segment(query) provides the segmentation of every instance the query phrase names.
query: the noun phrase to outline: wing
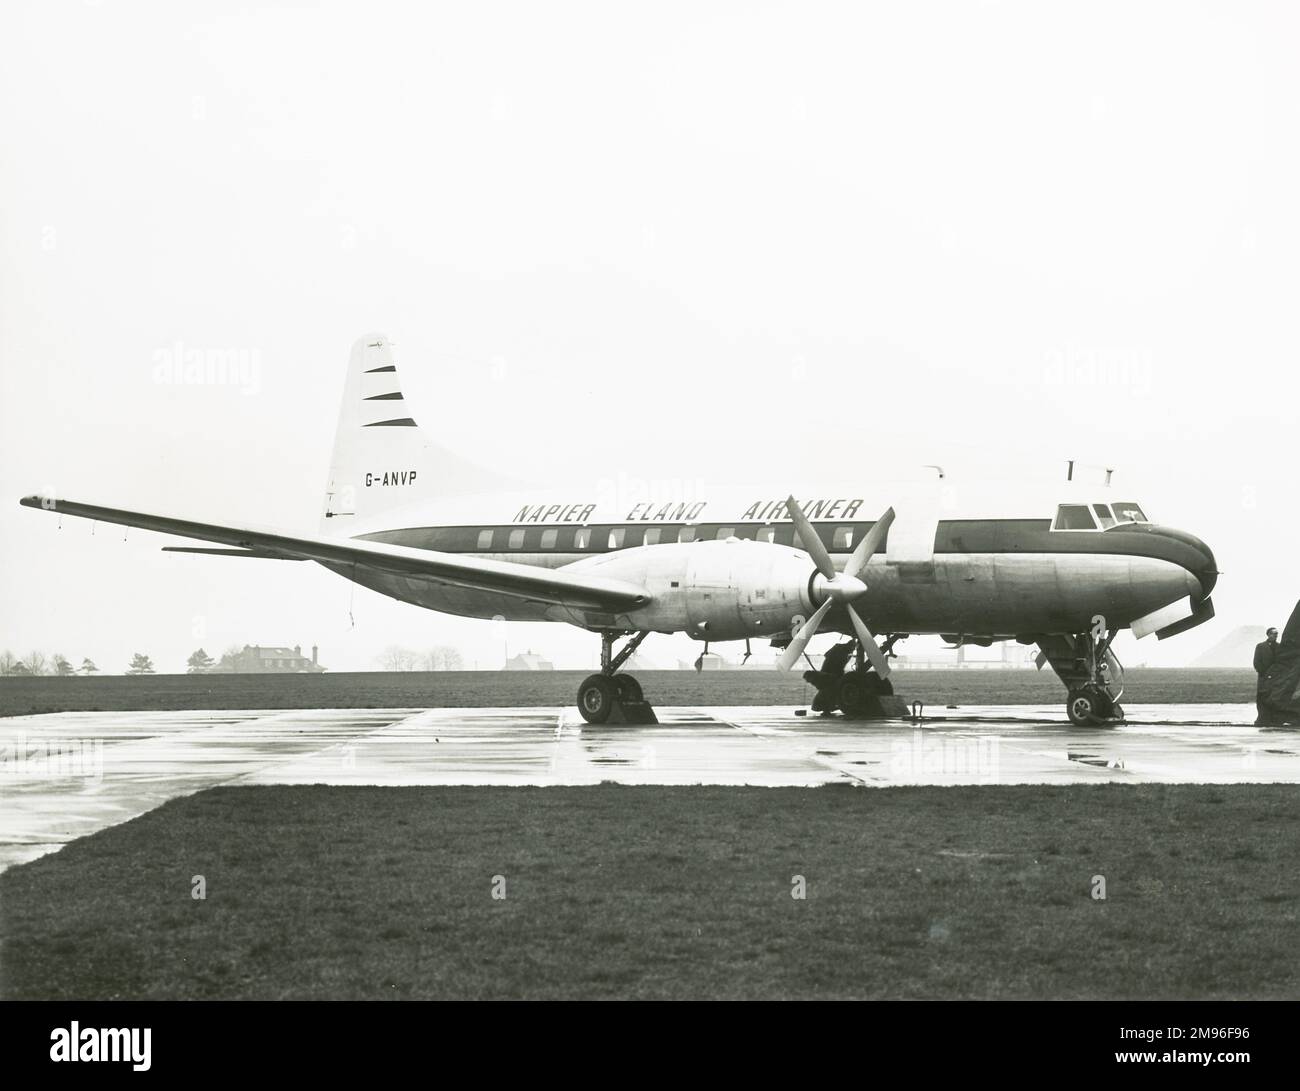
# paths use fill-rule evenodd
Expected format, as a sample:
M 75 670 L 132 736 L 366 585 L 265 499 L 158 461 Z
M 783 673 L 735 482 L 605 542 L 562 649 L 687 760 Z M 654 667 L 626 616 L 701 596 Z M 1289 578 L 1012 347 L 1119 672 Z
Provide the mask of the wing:
M 645 605 L 652 598 L 644 588 L 628 582 L 591 575 L 582 575 L 511 562 L 482 559 L 358 540 L 292 535 L 265 528 L 224 526 L 34 495 L 20 499 L 21 505 L 62 514 L 150 530 L 232 547 L 231 551 L 213 550 L 207 552 L 286 559 L 306 559 L 334 565 L 353 565 L 443 584 L 513 596 L 522 600 L 619 613 Z

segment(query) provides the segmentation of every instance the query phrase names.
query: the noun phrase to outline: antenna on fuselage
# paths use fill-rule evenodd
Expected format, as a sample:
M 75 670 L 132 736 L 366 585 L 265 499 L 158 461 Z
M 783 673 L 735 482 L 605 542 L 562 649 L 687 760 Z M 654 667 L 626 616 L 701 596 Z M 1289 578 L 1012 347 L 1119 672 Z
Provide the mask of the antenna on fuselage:
M 1100 464 L 1084 463 L 1083 467 L 1092 470 L 1096 470 L 1101 469 L 1104 473 L 1104 485 L 1108 488 L 1111 484 L 1112 476 L 1114 472 L 1114 468 L 1105 466 Z M 1071 459 L 1067 461 L 1067 482 L 1072 482 L 1077 460 Z

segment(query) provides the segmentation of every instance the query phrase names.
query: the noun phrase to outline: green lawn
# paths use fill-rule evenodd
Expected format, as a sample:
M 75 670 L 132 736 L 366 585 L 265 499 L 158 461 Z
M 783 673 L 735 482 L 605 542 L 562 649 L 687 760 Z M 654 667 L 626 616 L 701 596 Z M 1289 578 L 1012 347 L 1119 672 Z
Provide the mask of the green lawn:
M 591 671 L 515 672 L 460 672 L 371 672 L 312 675 L 199 675 L 111 676 L 95 678 L 0 677 L 0 716 L 63 711 L 307 708 L 542 706 L 573 705 L 579 683 Z M 797 669 L 787 674 L 773 670 L 636 672 L 651 702 L 658 705 L 807 705 L 814 694 Z M 953 704 L 1044 704 L 1065 706 L 1065 689 L 1051 670 L 917 670 L 897 669 L 893 677 L 898 694 L 934 706 Z M 1133 669 L 1128 672 L 1125 703 L 1254 702 L 1255 674 L 1250 670 Z
M 1125 786 L 821 789 L 606 787 L 589 788 L 219 788 L 177 801 L 0 876 L 0 993 L 7 997 L 498 997 L 1292 997 L 1299 995 L 1300 795 L 1294 786 Z M 207 900 L 191 899 L 193 875 L 206 876 Z M 1106 901 L 1089 897 L 1093 875 L 1106 878 Z M 806 877 L 807 899 L 790 898 L 796 874 Z M 505 876 L 505 900 L 491 898 L 493 875 Z

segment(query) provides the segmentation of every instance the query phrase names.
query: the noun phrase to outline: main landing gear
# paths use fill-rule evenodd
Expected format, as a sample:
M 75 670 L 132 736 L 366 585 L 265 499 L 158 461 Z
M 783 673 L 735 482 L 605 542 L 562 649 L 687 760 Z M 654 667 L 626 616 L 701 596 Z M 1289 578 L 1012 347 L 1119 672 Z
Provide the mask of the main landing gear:
M 1075 635 L 1061 635 L 1038 638 L 1040 650 L 1039 666 L 1048 661 L 1067 687 L 1066 713 L 1071 722 L 1077 726 L 1093 726 L 1124 721 L 1124 711 L 1119 702 L 1123 692 L 1123 667 L 1110 648 L 1113 637 L 1101 623 L 1091 630 Z
M 585 721 L 595 724 L 614 723 L 658 723 L 652 707 L 645 699 L 639 682 L 631 675 L 617 673 L 619 669 L 635 651 L 649 633 L 645 631 L 635 633 L 617 654 L 613 649 L 615 640 L 626 633 L 602 631 L 601 672 L 585 678 L 579 687 L 577 698 L 578 711 Z
M 890 716 L 881 699 L 893 696 L 893 686 L 887 677 L 881 677 L 866 661 L 864 649 L 859 641 L 852 639 L 832 648 L 823 659 L 822 670 L 807 670 L 802 678 L 818 690 L 811 707 L 813 711 L 826 714 L 841 710 L 846 717 L 857 719 L 878 719 Z M 880 648 L 887 656 L 896 641 L 906 634 L 893 634 Z M 851 656 L 854 660 L 854 669 L 846 671 L 847 661 Z

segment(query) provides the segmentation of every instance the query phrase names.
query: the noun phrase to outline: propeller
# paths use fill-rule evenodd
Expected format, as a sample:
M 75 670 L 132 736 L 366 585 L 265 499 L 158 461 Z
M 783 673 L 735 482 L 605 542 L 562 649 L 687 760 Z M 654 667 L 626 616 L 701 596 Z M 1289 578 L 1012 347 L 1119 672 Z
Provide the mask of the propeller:
M 813 582 L 813 592 L 824 595 L 825 599 L 794 637 L 779 661 L 779 669 L 788 671 L 803 653 L 809 641 L 816 633 L 829 610 L 836 604 L 845 607 L 864 652 L 881 678 L 888 677 L 890 670 L 886 656 L 880 650 L 874 637 L 852 603 L 866 594 L 868 587 L 859 575 L 882 544 L 895 515 L 892 506 L 877 520 L 852 553 L 842 572 L 837 573 L 828 552 L 795 498 L 791 496 L 787 501 L 787 510 L 796 528 L 799 542 L 812 558 L 818 573 Z

